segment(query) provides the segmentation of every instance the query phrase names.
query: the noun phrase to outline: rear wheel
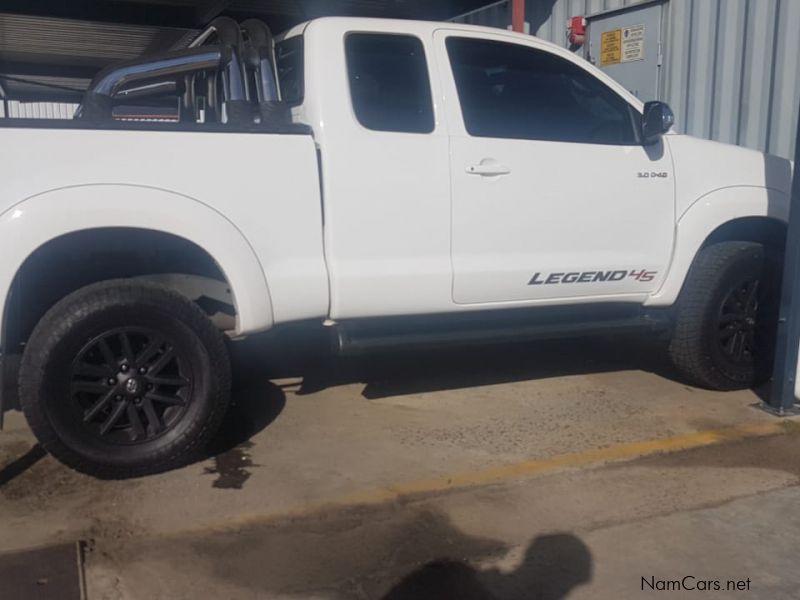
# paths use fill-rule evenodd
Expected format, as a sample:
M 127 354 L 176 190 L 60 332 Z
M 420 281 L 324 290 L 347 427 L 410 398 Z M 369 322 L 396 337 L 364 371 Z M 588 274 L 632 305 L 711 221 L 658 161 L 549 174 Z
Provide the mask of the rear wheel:
M 63 462 L 80 471 L 106 477 L 127 477 L 166 470 L 185 463 L 201 451 L 217 430 L 229 402 L 230 370 L 224 338 L 199 307 L 175 292 L 157 285 L 119 280 L 85 287 L 57 303 L 41 320 L 28 341 L 20 370 L 20 403 L 30 425 L 43 447 Z
M 670 354 L 674 364 L 691 382 L 710 389 L 727 390 L 747 388 L 762 382 L 770 376 L 777 318 L 780 274 L 780 261 L 761 244 L 750 242 L 722 242 L 703 249 L 697 256 L 687 277 L 681 297 L 677 305 L 675 330 L 670 346 Z

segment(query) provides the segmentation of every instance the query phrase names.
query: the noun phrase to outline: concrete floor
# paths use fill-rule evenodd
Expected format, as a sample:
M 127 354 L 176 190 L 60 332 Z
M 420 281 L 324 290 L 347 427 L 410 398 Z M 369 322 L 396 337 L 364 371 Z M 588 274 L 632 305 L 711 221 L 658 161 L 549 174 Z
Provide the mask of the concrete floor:
M 800 529 L 800 460 L 800 424 L 791 419 L 778 420 L 754 408 L 759 400 L 753 392 L 711 393 L 677 383 L 662 362 L 658 344 L 606 338 L 382 356 L 359 360 L 333 360 L 291 345 L 266 346 L 260 341 L 237 345 L 235 404 L 211 457 L 184 469 L 137 480 L 101 481 L 74 473 L 38 452 L 19 412 L 7 414 L 7 431 L 0 436 L 0 552 L 77 539 L 88 540 L 87 585 L 89 600 L 174 598 L 469 599 L 647 598 L 659 593 L 651 589 L 691 575 L 684 583 L 718 580 L 723 591 L 729 579 L 750 590 L 706 593 L 702 597 L 796 598 L 800 575 L 793 562 Z M 669 595 L 693 597 L 697 591 Z

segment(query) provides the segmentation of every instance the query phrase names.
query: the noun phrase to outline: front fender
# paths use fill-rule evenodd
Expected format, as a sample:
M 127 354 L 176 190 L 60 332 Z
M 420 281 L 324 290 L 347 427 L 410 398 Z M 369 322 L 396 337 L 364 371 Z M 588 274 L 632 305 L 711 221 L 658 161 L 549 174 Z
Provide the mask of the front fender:
M 767 217 L 786 222 L 788 218 L 790 199 L 786 193 L 775 189 L 752 186 L 738 186 L 719 189 L 707 194 L 696 201 L 682 214 L 677 223 L 674 249 L 668 274 L 659 290 L 647 300 L 646 305 L 667 306 L 674 304 L 680 293 L 683 283 L 694 258 L 710 234 L 723 224 L 744 217 Z
M 126 227 L 153 230 L 181 237 L 201 247 L 215 260 L 230 284 L 237 312 L 236 334 L 251 333 L 267 329 L 273 324 L 273 311 L 265 275 L 256 255 L 246 239 L 236 226 L 214 209 L 191 197 L 158 188 L 119 184 L 95 184 L 59 188 L 35 195 L 15 204 L 0 215 L 0 297 L 6 302 L 15 275 L 24 262 L 35 250 L 54 238 L 77 231 L 111 227 Z

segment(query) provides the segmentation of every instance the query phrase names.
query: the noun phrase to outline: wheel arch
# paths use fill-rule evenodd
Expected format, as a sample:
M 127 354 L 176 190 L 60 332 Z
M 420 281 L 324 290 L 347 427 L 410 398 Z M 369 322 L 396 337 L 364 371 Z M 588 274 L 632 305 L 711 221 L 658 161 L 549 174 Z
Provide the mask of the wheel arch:
M 690 267 L 698 252 L 711 244 L 723 241 L 752 241 L 766 244 L 782 251 L 785 240 L 789 207 L 789 196 L 782 191 L 769 188 L 746 186 L 738 186 L 714 191 L 701 198 L 682 214 L 676 225 L 674 249 L 668 273 L 658 291 L 649 298 L 646 304 L 653 306 L 670 306 L 677 301 Z
M 90 283 L 120 277 L 178 274 L 202 277 L 223 282 L 229 287 L 236 313 L 235 335 L 267 329 L 272 325 L 272 308 L 265 276 L 256 255 L 240 231 L 226 218 L 201 202 L 183 195 L 155 188 L 125 185 L 88 185 L 55 190 L 32 197 L 13 206 L 0 216 L 0 239 L 15 241 L 8 246 L 0 270 L 0 296 L 3 300 L 2 320 L 0 324 L 0 346 L 6 353 L 9 346 L 8 332 L 23 340 L 31 315 L 17 333 L 9 324 L 14 315 L 14 292 L 21 289 L 23 277 L 34 266 L 56 261 L 49 275 L 59 280 L 60 286 L 45 277 L 45 282 L 64 294 Z M 76 251 L 78 256 L 105 257 L 102 265 L 85 265 L 77 273 L 67 268 Z M 113 245 L 111 256 L 96 246 L 100 240 Z M 110 257 L 122 262 L 133 254 L 133 264 L 108 265 Z M 170 288 L 180 284 L 167 281 Z
M 713 244 L 726 241 L 746 241 L 757 242 L 781 251 L 785 248 L 787 229 L 787 223 L 780 219 L 768 216 L 749 216 L 733 219 L 718 226 L 703 242 L 699 251 Z

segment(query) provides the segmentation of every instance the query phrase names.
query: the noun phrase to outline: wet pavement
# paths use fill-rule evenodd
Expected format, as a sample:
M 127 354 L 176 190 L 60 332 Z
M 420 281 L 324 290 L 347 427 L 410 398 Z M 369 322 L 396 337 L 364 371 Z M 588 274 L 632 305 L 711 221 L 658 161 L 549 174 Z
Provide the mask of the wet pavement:
M 642 589 L 642 578 L 672 580 L 690 577 L 723 582 L 750 579 L 749 598 L 795 598 L 800 578 L 793 565 L 800 520 L 793 508 L 800 499 L 796 455 L 800 448 L 800 436 L 788 434 L 636 460 L 620 464 L 432 496 L 314 512 L 269 522 L 252 521 L 247 526 L 130 541 L 98 543 L 89 558 L 89 585 L 103 598 L 197 598 L 214 589 L 214 598 L 302 598 L 412 600 L 441 599 L 477 599 L 644 598 L 655 592 Z M 785 456 L 769 474 L 761 474 L 756 464 L 778 454 Z M 702 597 L 728 598 L 728 593 L 706 594 Z
M 647 598 L 659 591 L 642 589 L 643 576 L 657 583 L 689 575 L 711 579 L 751 578 L 751 590 L 735 592 L 745 597 L 790 598 L 800 582 L 788 563 L 800 523 L 785 511 L 798 500 L 800 435 L 793 419 L 779 421 L 754 408 L 760 400 L 754 392 L 711 393 L 678 382 L 663 363 L 659 343 L 607 338 L 337 360 L 289 346 L 258 346 L 257 342 L 237 346 L 235 406 L 207 459 L 174 472 L 138 479 L 106 482 L 75 473 L 40 452 L 19 413 L 10 412 L 0 445 L 0 551 L 86 539 L 88 598 L 421 598 Z M 702 597 L 732 597 L 710 591 Z

